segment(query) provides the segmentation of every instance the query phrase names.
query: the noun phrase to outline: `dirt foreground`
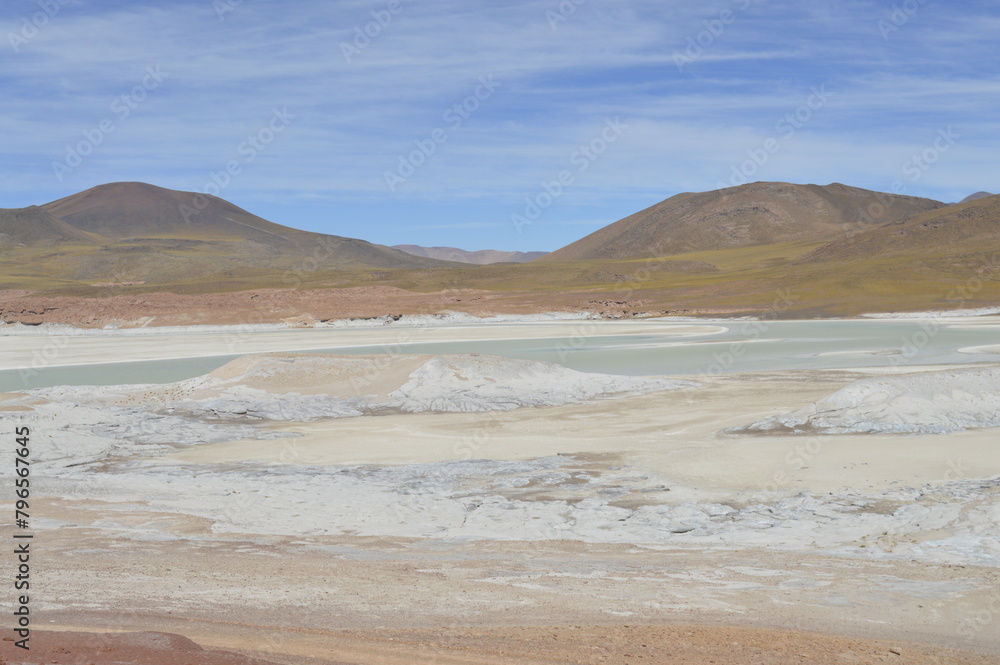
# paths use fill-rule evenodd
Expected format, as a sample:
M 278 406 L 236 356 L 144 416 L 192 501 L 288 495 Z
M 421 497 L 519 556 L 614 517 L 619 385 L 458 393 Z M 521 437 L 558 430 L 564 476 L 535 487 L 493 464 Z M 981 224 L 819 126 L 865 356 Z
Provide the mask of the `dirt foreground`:
M 498 314 L 533 314 L 552 311 L 591 311 L 607 318 L 629 318 L 648 314 L 667 315 L 733 314 L 736 310 L 719 308 L 665 310 L 640 298 L 617 298 L 606 293 L 592 293 L 584 290 L 551 293 L 505 292 L 459 289 L 428 293 L 419 293 L 388 286 L 364 286 L 359 287 L 304 290 L 272 289 L 193 295 L 160 292 L 137 295 L 115 295 L 111 293 L 101 297 L 54 296 L 14 290 L 0 291 L 0 322 L 29 324 L 58 323 L 90 328 L 112 325 L 124 327 L 192 325 L 229 325 L 292 322 L 307 325 L 316 322 L 349 318 L 368 318 L 388 315 L 433 314 L 443 310 L 460 311 L 479 316 Z
M 240 379 L 231 400 L 169 388 L 58 388 L 29 395 L 0 395 L 4 423 L 32 426 L 31 651 L 18 649 L 11 629 L 0 630 L 0 665 L 504 665 L 657 663 L 701 665 L 986 664 L 1000 662 L 996 520 L 1000 514 L 1000 454 L 993 429 L 972 429 L 939 436 L 734 434 L 730 429 L 802 407 L 871 373 L 872 369 L 775 371 L 698 377 L 698 384 L 609 399 L 485 412 L 384 412 L 340 418 L 297 419 L 317 391 L 330 396 L 332 382 L 364 381 L 367 393 L 381 394 L 395 364 L 337 373 L 314 359 L 279 356 L 286 373 L 241 371 L 258 361 L 234 361 L 221 378 Z M 202 351 L 227 342 L 225 335 L 202 332 L 185 336 L 119 334 L 84 335 L 60 352 L 61 363 L 146 357 L 150 343 L 165 357 L 185 357 L 188 342 Z M 240 340 L 273 348 L 329 331 L 285 329 Z M 298 396 L 259 422 L 231 409 L 258 400 L 262 414 L 277 394 Z M 16 366 L 42 335 L 14 335 L 0 360 Z M 655 324 L 602 321 L 603 332 Z M 370 343 L 397 331 L 355 330 Z M 546 374 L 536 374 L 518 393 L 546 384 Z M 466 388 L 466 404 L 490 380 Z M 16 528 L 0 524 L 0 538 L 11 540 Z M 462 369 L 464 382 L 493 375 L 473 372 Z M 392 361 L 409 368 L 413 357 Z
M 180 635 L 160 632 L 97 633 L 58 631 L 35 632 L 30 652 L 17 649 L 9 637 L 0 642 L 0 662 L 9 665 L 62 665 L 91 663 L 95 665 L 399 665 L 527 665 L 627 663 L 669 663 L 673 665 L 799 665 L 841 663 L 905 663 L 909 665 L 985 665 L 996 662 L 992 657 L 921 645 L 850 639 L 808 633 L 733 627 L 628 625 L 624 626 L 544 626 L 476 629 L 448 628 L 430 631 L 396 631 L 337 633 L 304 632 L 294 638 L 297 653 L 334 654 L 338 661 L 319 655 L 256 653 L 254 635 L 246 635 L 242 650 L 207 649 Z M 237 643 L 236 634 L 216 640 Z

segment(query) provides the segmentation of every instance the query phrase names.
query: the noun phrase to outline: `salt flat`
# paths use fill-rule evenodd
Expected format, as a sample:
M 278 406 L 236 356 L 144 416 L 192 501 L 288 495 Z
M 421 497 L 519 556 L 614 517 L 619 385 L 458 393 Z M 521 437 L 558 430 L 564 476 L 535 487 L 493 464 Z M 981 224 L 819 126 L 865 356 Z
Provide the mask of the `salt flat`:
M 865 382 L 891 380 L 905 394 L 911 376 L 926 387 L 938 369 L 943 387 L 962 373 L 996 370 L 918 366 L 635 377 L 581 373 L 545 363 L 481 356 L 345 356 L 267 353 L 239 359 L 205 376 L 168 384 L 48 388 L 0 395 L 5 420 L 32 425 L 39 482 L 36 527 L 47 543 L 46 594 L 38 605 L 57 627 L 85 629 L 113 624 L 135 629 L 182 630 L 208 645 L 233 646 L 242 625 L 259 637 L 307 629 L 328 649 L 344 639 L 322 631 L 363 630 L 362 643 L 383 631 L 454 626 L 687 623 L 804 629 L 863 638 L 887 637 L 1000 655 L 1000 645 L 979 619 L 994 606 L 1000 566 L 1000 450 L 989 422 L 970 422 L 944 434 L 794 432 L 746 428 L 753 423 L 801 411 Z M 151 348 L 140 336 L 106 334 L 88 359 L 118 357 Z M 440 338 L 524 334 L 522 327 L 433 331 Z M 255 333 L 251 346 L 295 344 L 298 331 Z M 188 353 L 184 332 L 161 353 Z M 306 655 L 277 636 L 270 650 Z M 382 329 L 348 332 L 367 342 Z M 615 324 L 615 334 L 654 327 Z
M 30 367 L 41 357 L 44 366 L 58 366 L 197 357 L 283 351 L 303 351 L 336 347 L 376 346 L 390 353 L 395 345 L 419 342 L 487 341 L 500 339 L 571 338 L 578 335 L 597 336 L 656 334 L 681 337 L 698 334 L 710 334 L 725 331 L 725 327 L 712 324 L 596 321 L 567 321 L 515 322 L 503 324 L 462 324 L 438 326 L 407 326 L 290 328 L 286 326 L 194 326 L 189 328 L 108 330 L 85 330 L 58 326 L 29 331 L 33 334 L 0 334 L 0 370 Z

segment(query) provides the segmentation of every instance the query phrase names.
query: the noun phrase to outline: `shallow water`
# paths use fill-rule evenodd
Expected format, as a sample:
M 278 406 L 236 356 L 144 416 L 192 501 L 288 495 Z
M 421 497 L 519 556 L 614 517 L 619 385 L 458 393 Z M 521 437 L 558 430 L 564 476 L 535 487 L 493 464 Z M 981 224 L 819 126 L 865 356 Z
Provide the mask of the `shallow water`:
M 422 343 L 339 348 L 335 347 L 310 352 L 350 354 L 411 353 L 420 354 L 479 353 L 556 363 L 580 371 L 632 375 L 695 375 L 755 371 L 1000 362 L 1000 355 L 988 353 L 959 353 L 960 348 L 1000 344 L 1000 328 L 962 323 L 942 324 L 931 321 L 897 320 L 819 320 L 815 321 L 737 321 L 719 322 L 727 331 L 682 337 L 661 334 L 603 335 L 586 336 L 587 322 L 580 322 L 581 334 L 574 337 Z M 127 383 L 167 383 L 197 376 L 216 369 L 238 356 L 224 355 L 193 358 L 47 367 L 26 375 L 20 370 L 0 370 L 0 392 L 59 385 L 111 385 Z M 648 322 L 634 322 L 639 332 Z M 692 321 L 677 321 L 677 325 L 690 326 Z M 544 327 L 539 327 L 539 336 L 547 334 Z

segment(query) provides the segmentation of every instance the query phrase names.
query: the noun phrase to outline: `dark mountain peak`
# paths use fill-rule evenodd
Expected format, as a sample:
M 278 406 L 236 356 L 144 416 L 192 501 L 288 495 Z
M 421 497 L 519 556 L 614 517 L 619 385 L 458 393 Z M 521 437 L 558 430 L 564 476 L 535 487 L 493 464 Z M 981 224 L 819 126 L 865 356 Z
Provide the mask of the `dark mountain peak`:
M 601 229 L 541 259 L 545 261 L 596 259 L 630 259 L 782 243 L 832 240 L 853 227 L 883 224 L 946 205 L 927 199 L 881 193 L 835 183 L 824 186 L 762 181 L 707 192 L 679 194 Z
M 964 198 L 958 203 L 965 203 L 996 195 L 989 192 L 983 191 L 979 191 Z
M 309 232 L 270 222 L 216 196 L 173 190 L 141 182 L 116 182 L 97 186 L 40 206 L 0 212 L 0 247 L 58 246 L 57 266 L 50 273 L 72 279 L 103 279 L 107 274 L 122 275 L 148 282 L 205 276 L 227 271 L 255 272 L 285 270 L 290 284 L 304 271 L 373 268 L 439 267 L 449 265 L 357 239 Z

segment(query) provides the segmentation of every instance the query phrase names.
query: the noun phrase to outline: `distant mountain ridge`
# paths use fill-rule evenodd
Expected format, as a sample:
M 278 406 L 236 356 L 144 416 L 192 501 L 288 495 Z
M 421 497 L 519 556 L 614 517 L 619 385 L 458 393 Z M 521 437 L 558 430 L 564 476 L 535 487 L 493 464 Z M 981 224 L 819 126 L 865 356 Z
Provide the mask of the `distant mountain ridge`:
M 832 240 L 844 235 L 846 231 L 887 223 L 947 205 L 929 199 L 881 193 L 835 183 L 827 186 L 769 182 L 758 182 L 709 192 L 679 194 L 603 228 L 540 259 L 545 262 L 599 259 L 630 259 L 766 245 L 778 243 Z
M 887 194 L 836 184 L 823 186 L 760 182 L 711 192 L 680 194 L 612 224 L 557 251 L 522 264 L 532 253 L 409 246 L 411 251 L 459 260 L 443 261 L 359 240 L 307 232 L 272 223 L 219 198 L 136 183 L 113 183 L 39 206 L 0 211 L 0 312 L 6 321 L 60 321 L 79 296 L 96 298 L 75 318 L 93 326 L 109 320 L 104 298 L 118 294 L 118 308 L 137 322 L 152 306 L 147 296 L 209 296 L 196 316 L 165 299 L 157 314 L 179 323 L 212 321 L 219 302 L 229 302 L 219 320 L 243 322 L 266 311 L 297 317 L 338 317 L 362 301 L 366 317 L 450 308 L 482 314 L 504 311 L 596 311 L 614 317 L 659 313 L 758 315 L 762 312 L 805 318 L 879 312 L 989 307 L 1000 305 L 1000 281 L 995 279 L 1000 248 L 1000 196 L 979 193 L 958 204 Z M 468 263 L 469 259 L 502 262 L 483 265 Z M 14 304 L 3 305 L 4 292 Z
M 996 195 L 989 192 L 984 191 L 980 191 L 966 197 L 959 202 L 959 204 L 977 200 Z
M 469 251 L 451 247 L 427 247 L 409 244 L 395 245 L 392 248 L 417 256 L 441 260 L 482 265 L 498 263 L 525 263 L 544 256 L 549 253 L 540 251 L 529 252 L 494 250 L 488 250 Z
M 353 238 L 309 232 L 273 223 L 215 196 L 173 190 L 138 182 L 122 182 L 102 185 L 40 206 L 0 210 L 0 248 L 6 260 L 4 272 L 17 271 L 18 252 L 25 262 L 41 247 L 54 249 L 43 254 L 45 263 L 31 267 L 59 280 L 122 280 L 151 282 L 198 278 L 230 271 L 288 271 L 287 283 L 292 285 L 301 273 L 315 270 L 421 268 L 446 267 L 450 264 Z
M 993 257 L 1000 242 L 1000 196 L 994 195 L 975 199 L 929 211 L 871 229 L 855 235 L 837 240 L 819 248 L 806 257 L 806 262 L 815 260 L 845 262 L 865 258 L 890 259 L 897 257 L 912 261 L 925 262 L 944 257 L 957 264 L 969 261 L 970 257 Z

